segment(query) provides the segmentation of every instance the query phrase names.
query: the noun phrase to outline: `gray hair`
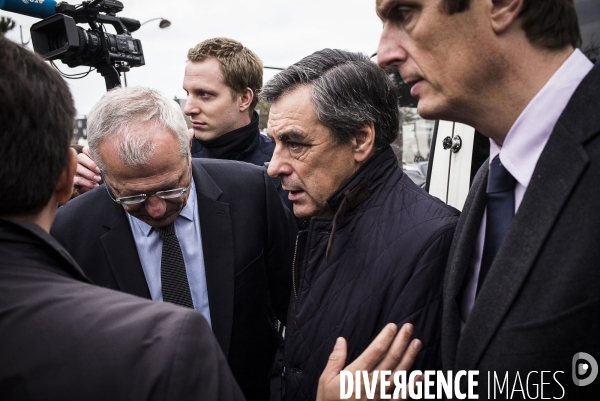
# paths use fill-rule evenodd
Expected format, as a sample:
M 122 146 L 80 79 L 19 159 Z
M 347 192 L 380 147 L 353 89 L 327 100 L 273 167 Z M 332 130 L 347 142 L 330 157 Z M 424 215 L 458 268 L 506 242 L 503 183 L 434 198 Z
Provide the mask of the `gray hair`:
M 263 88 L 260 96 L 262 100 L 273 103 L 282 96 L 294 90 L 301 85 L 310 84 L 311 97 L 319 121 L 330 129 L 335 140 L 339 143 L 349 143 L 353 135 L 366 125 L 373 121 L 375 128 L 375 147 L 379 149 L 390 145 L 398 136 L 400 116 L 397 95 L 394 85 L 386 73 L 374 63 L 364 54 L 334 49 L 324 49 L 306 57 L 274 76 Z
M 154 89 L 143 87 L 129 87 L 127 88 L 117 88 L 106 93 L 90 112 L 88 119 L 88 143 L 92 158 L 102 172 L 106 171 L 99 153 L 99 144 L 108 137 L 118 136 L 119 140 L 117 149 L 119 157 L 125 164 L 132 166 L 139 166 L 147 164 L 157 150 L 149 135 L 134 134 L 130 127 L 137 124 L 147 122 L 150 128 L 144 132 L 151 132 L 152 127 L 164 127 L 171 131 L 178 140 L 181 157 L 186 157 L 189 153 L 189 138 L 188 129 L 182 111 L 175 101 Z

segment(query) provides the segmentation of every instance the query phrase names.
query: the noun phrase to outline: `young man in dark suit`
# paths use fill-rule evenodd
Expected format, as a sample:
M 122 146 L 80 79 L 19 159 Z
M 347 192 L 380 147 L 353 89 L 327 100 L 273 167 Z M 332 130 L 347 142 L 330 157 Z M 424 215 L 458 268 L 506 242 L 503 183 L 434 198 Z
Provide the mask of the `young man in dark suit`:
M 42 59 L 0 36 L 0 118 L 2 122 L 0 156 L 2 166 L 0 173 L 0 316 L 0 393 L 3 400 L 41 399 L 64 400 L 194 400 L 198 399 L 243 400 L 243 396 L 229 369 L 225 358 L 205 319 L 195 311 L 168 304 L 156 303 L 93 285 L 68 253 L 48 233 L 59 205 L 70 198 L 77 161 L 75 152 L 69 148 L 75 111 L 67 85 Z
M 280 338 L 269 319 L 271 312 L 285 322 L 291 287 L 292 250 L 296 227 L 292 216 L 282 203 L 266 170 L 248 163 L 206 159 L 191 159 L 188 132 L 181 110 L 172 100 L 152 89 L 138 87 L 112 90 L 105 95 L 88 115 L 88 137 L 91 155 L 103 173 L 105 184 L 73 200 L 59 210 L 51 233 L 73 256 L 95 284 L 158 301 L 169 301 L 198 310 L 206 317 L 246 398 L 250 400 L 262 400 L 268 397 L 268 374 Z
M 483 386 L 487 381 L 486 372 L 495 372 L 502 382 L 507 372 L 510 389 L 517 380 L 517 371 L 530 382 L 546 382 L 543 396 L 570 399 L 589 399 L 600 392 L 600 381 L 585 385 L 576 375 L 581 351 L 600 361 L 600 249 L 598 240 L 600 232 L 600 118 L 599 107 L 600 70 L 579 51 L 580 35 L 573 0 L 417 0 L 413 1 L 377 0 L 377 12 L 384 24 L 378 55 L 380 67 L 397 67 L 404 81 L 411 86 L 411 94 L 418 99 L 418 113 L 425 118 L 452 120 L 470 125 L 490 139 L 490 158 L 475 177 L 455 234 L 445 280 L 442 346 L 444 370 L 479 369 Z M 588 375 L 594 375 L 594 363 L 588 362 Z M 496 397 L 511 397 L 506 390 Z

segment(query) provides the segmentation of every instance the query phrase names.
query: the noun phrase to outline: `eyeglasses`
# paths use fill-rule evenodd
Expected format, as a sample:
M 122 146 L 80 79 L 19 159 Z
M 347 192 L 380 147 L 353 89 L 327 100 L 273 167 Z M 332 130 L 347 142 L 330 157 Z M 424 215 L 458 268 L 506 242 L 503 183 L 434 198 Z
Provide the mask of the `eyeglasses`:
M 191 169 L 190 172 L 190 178 L 189 183 L 187 187 L 176 188 L 171 190 L 159 191 L 152 194 L 139 194 L 131 196 L 123 197 L 114 197 L 114 189 L 110 186 L 106 180 L 104 180 L 106 185 L 107 191 L 111 199 L 117 203 L 123 205 L 129 205 L 138 204 L 143 202 L 149 197 L 155 196 L 166 200 L 184 196 L 187 193 L 191 186 L 192 178 Z

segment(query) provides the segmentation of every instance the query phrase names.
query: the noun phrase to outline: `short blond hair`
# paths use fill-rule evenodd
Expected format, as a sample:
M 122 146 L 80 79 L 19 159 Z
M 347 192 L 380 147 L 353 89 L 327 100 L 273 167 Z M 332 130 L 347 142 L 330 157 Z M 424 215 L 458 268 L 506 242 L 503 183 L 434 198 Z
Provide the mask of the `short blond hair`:
M 258 96 L 262 87 L 263 75 L 263 64 L 259 57 L 249 49 L 243 46 L 240 42 L 227 38 L 213 38 L 204 41 L 189 50 L 187 55 L 188 61 L 193 62 L 202 61 L 211 57 L 219 61 L 223 75 L 224 83 L 231 88 L 233 96 L 250 88 L 254 93 L 254 97 L 249 109 L 251 115 L 258 102 Z

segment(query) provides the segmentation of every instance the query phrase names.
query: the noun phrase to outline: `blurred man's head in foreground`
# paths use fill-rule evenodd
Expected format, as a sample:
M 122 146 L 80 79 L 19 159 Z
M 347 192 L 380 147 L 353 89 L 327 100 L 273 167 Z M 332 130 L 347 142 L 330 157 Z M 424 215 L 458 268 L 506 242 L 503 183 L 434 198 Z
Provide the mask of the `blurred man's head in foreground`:
M 36 222 L 41 212 L 45 214 L 43 227 L 49 229 L 48 219 L 53 219 L 57 206 L 67 201 L 71 194 L 74 170 L 76 166 L 76 154 L 69 147 L 73 131 L 75 111 L 73 101 L 67 85 L 61 76 L 48 65 L 37 55 L 0 36 L 0 112 L 0 120 L 2 124 L 0 131 L 0 159 L 2 163 L 0 174 L 0 216 Z

